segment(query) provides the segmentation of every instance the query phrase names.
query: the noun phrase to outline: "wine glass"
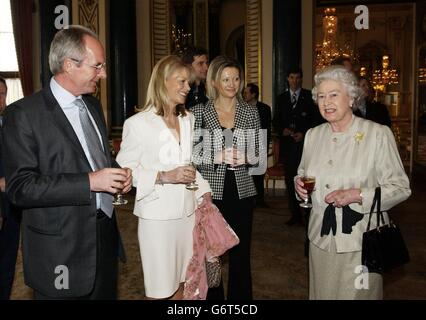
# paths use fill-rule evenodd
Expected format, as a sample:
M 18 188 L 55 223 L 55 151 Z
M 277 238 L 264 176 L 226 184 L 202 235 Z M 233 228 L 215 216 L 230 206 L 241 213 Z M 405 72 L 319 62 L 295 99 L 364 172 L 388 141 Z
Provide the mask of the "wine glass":
M 191 182 L 187 184 L 186 185 L 186 189 L 189 190 L 195 191 L 198 190 L 199 187 L 197 183 L 195 182 L 197 181 L 192 181 L 194 182 Z M 188 166 L 192 166 L 196 171 L 196 167 L 194 163 L 192 162 L 190 162 L 184 165 Z
M 240 153 L 245 153 L 245 149 L 234 145 L 234 146 L 226 148 L 227 153 L 228 152 L 232 152 L 232 156 L 233 162 L 232 164 L 228 164 L 227 169 L 228 170 L 234 171 L 242 168 L 246 166 L 246 164 L 245 163 L 237 165 L 234 165 L 234 160 L 233 155 L 235 152 Z
M 116 206 L 120 205 L 124 205 L 128 203 L 128 200 L 126 199 L 124 199 L 123 194 L 122 196 L 121 191 L 117 192 L 114 196 L 113 205 L 117 205 Z
M 311 176 L 304 176 L 300 178 L 304 184 L 303 188 L 307 191 L 307 198 L 303 200 L 305 201 L 301 203 L 300 202 L 300 207 L 307 208 L 312 208 L 312 204 L 309 200 L 311 195 L 314 190 L 316 180 L 315 177 Z

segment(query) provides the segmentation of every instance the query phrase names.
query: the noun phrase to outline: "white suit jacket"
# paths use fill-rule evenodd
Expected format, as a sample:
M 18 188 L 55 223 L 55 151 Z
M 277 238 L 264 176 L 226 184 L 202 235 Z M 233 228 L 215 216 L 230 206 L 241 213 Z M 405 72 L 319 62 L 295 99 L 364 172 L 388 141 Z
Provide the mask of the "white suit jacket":
M 123 129 L 122 143 L 116 159 L 121 167 L 127 167 L 132 170 L 133 186 L 137 188 L 135 201 L 134 214 L 144 219 L 163 220 L 177 219 L 193 214 L 202 195 L 212 191 L 207 181 L 197 172 L 196 180 L 200 188 L 196 191 L 187 190 L 184 184 L 155 184 L 156 178 L 159 171 L 169 171 L 191 160 L 194 116 L 188 112 L 186 117 L 179 116 L 180 134 L 180 145 L 161 117 L 155 113 L 155 108 L 146 111 L 138 113 L 125 121 Z
M 362 247 L 362 235 L 366 230 L 368 218 L 374 195 L 375 188 L 381 186 L 381 211 L 386 211 L 409 197 L 411 193 L 408 178 L 404 170 L 392 132 L 388 127 L 354 116 L 351 125 L 347 132 L 333 133 L 328 122 L 309 130 L 305 137 L 302 159 L 298 169 L 298 176 L 305 174 L 315 176 L 316 180 L 315 190 L 312 195 L 313 208 L 310 217 L 308 233 L 309 240 L 322 249 L 329 251 L 331 242 L 335 238 L 337 252 L 345 252 L 360 251 Z M 363 195 L 362 205 L 356 203 L 350 204 L 351 209 L 364 214 L 364 218 L 355 225 L 351 234 L 342 234 L 342 209 L 336 208 L 337 231 L 335 237 L 331 234 L 320 237 L 324 211 L 328 205 L 324 199 L 331 191 L 350 188 L 361 188 Z M 372 227 L 376 226 L 376 214 L 372 218 Z M 388 221 L 388 217 L 385 212 L 385 220 Z

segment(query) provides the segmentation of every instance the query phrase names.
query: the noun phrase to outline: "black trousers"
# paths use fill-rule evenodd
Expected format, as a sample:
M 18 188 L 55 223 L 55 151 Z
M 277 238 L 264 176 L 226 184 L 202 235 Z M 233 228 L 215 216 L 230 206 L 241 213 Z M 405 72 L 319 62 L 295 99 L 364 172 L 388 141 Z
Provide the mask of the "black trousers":
M 288 198 L 288 204 L 292 219 L 298 220 L 302 220 L 302 212 L 295 194 L 294 178 L 297 174 L 297 170 L 300 163 L 303 150 L 303 141 L 298 143 L 294 142 L 290 137 L 284 137 L 281 146 L 281 150 L 283 150 L 283 161 L 285 173 L 285 179 L 286 187 Z
M 0 300 L 9 300 L 10 298 L 15 272 L 15 268 L 19 246 L 21 213 L 19 210 L 14 210 L 12 206 L 8 215 L 4 217 L 2 229 L 0 231 Z
M 239 244 L 229 250 L 229 266 L 228 281 L 227 300 L 239 300 L 243 299 L 248 300 L 252 300 L 252 286 L 251 269 L 250 252 L 254 201 L 254 197 L 239 199 L 234 172 L 232 171 L 227 171 L 225 181 L 225 185 L 223 195 L 223 200 L 215 200 L 213 201 L 220 211 L 230 226 L 238 236 L 240 240 Z M 209 289 L 207 296 L 207 300 L 225 300 L 223 282 L 219 287 Z
M 54 297 L 49 297 L 42 294 L 40 292 L 34 291 L 34 298 L 37 300 L 116 300 L 117 298 L 118 261 L 118 233 L 117 224 L 115 218 L 111 219 L 102 212 L 98 212 L 97 221 L 97 254 L 96 273 L 94 285 L 92 292 L 88 295 L 82 297 L 66 298 L 62 298 L 58 299 Z
M 264 201 L 264 179 L 265 175 L 254 175 L 253 177 L 252 175 L 256 188 L 257 192 L 256 201 L 258 203 L 263 203 Z

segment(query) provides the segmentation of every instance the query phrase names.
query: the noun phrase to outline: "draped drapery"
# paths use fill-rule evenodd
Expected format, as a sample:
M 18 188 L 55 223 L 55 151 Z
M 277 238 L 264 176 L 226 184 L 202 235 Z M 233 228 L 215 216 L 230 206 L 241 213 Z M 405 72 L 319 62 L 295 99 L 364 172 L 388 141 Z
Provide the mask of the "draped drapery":
M 14 0 L 10 1 L 15 42 L 18 64 L 21 82 L 24 95 L 25 96 L 32 94 L 34 89 L 33 78 L 33 46 L 32 33 L 33 27 L 32 22 L 33 0 Z

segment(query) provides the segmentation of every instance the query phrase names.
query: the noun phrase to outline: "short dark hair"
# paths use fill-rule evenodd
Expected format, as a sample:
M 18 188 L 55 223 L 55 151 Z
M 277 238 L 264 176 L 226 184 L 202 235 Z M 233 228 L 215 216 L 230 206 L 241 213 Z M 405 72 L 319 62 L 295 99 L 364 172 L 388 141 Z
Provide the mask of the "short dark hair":
M 198 56 L 207 55 L 209 55 L 208 54 L 207 50 L 201 47 L 189 46 L 185 48 L 184 48 L 182 53 L 181 54 L 181 59 L 182 59 L 184 63 L 191 65 L 194 61 L 194 57 Z
M 292 66 L 294 67 L 289 67 L 289 69 L 287 71 L 287 77 L 291 74 L 299 74 L 302 79 L 303 77 L 303 71 L 300 67 L 296 67 Z
M 252 83 L 248 83 L 250 84 L 247 84 L 247 86 L 250 90 L 251 93 L 254 94 L 256 99 L 260 98 L 259 97 L 259 88 L 256 84 Z
M 1 77 L 0 78 L 0 82 L 4 84 L 7 90 L 7 84 L 5 79 Z

